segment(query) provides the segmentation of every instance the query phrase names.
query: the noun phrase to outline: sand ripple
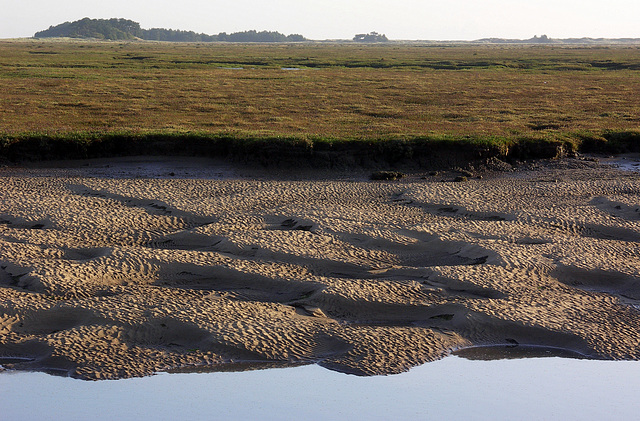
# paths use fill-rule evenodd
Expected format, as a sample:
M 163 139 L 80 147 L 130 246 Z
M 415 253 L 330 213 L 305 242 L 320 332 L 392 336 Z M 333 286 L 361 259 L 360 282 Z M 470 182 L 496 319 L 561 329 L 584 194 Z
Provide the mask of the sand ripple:
M 592 168 L 589 173 L 566 171 L 557 182 L 548 182 L 537 173 L 462 183 L 427 182 L 414 177 L 402 182 L 96 178 L 81 174 L 49 176 L 42 170 L 2 173 L 0 196 L 0 360 L 9 368 L 45 370 L 86 379 L 102 379 L 141 376 L 164 370 L 222 369 L 232 362 L 287 364 L 318 363 L 330 369 L 361 375 L 393 374 L 444 356 L 455 349 L 477 345 L 539 345 L 567 349 L 591 358 L 636 359 L 640 358 L 640 179 L 634 174 L 611 176 Z

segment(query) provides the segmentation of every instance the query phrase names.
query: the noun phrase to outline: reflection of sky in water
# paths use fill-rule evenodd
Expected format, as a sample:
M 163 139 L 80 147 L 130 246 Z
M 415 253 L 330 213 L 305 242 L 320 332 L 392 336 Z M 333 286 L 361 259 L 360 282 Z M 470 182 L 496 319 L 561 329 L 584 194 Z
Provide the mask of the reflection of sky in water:
M 599 160 L 603 163 L 611 165 L 625 171 L 633 171 L 635 172 L 640 171 L 640 154 L 627 154 L 629 155 L 615 157 L 611 158 L 606 158 Z
M 452 357 L 422 366 L 400 375 L 362 378 L 333 372 L 316 366 L 234 373 L 188 374 L 162 374 L 152 377 L 114 381 L 88 382 L 33 373 L 0 373 L 0 420 L 51 419 L 69 420 L 92 419 L 98 420 L 245 419 L 275 420 L 292 419 L 310 420 L 317 419 L 556 419 L 571 420 L 602 419 L 636 419 L 640 411 L 640 401 L 637 397 L 640 386 L 640 362 L 595 361 L 554 358 L 484 361 L 472 361 L 456 357 Z

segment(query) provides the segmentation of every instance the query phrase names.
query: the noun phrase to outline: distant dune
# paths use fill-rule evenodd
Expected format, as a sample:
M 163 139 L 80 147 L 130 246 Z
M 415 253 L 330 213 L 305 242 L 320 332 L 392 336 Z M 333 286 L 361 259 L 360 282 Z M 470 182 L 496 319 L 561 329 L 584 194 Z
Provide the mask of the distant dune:
M 546 35 L 536 36 L 529 39 L 516 39 L 494 38 L 484 38 L 473 42 L 493 43 L 526 44 L 633 44 L 640 43 L 640 38 L 591 38 L 587 37 L 577 38 L 570 38 L 560 39 L 550 38 Z

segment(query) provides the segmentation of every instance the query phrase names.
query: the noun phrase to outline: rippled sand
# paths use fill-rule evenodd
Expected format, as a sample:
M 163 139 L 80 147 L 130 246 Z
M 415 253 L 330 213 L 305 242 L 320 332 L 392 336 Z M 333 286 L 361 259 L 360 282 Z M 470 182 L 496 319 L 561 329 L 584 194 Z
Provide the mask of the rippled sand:
M 374 182 L 343 175 L 330 180 L 284 181 L 266 171 L 249 179 L 228 168 L 181 166 L 173 162 L 114 163 L 61 170 L 13 168 L 0 169 L 0 363 L 9 368 L 46 370 L 85 379 L 122 378 L 169 370 L 225 369 L 231 363 L 299 364 L 316 362 L 330 369 L 361 375 L 395 374 L 465 347 L 496 344 L 549 346 L 570 350 L 592 358 L 639 359 L 640 350 L 640 176 L 583 162 L 559 163 L 463 183 L 415 176 L 397 182 Z

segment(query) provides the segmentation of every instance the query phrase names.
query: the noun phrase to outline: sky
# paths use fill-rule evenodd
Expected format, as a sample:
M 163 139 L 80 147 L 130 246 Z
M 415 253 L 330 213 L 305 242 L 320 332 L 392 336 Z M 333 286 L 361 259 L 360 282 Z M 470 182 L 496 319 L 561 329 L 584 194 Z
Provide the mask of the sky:
M 423 0 L 332 0 L 314 1 L 292 0 L 113 0 L 102 1 L 80 0 L 0 0 L 0 38 L 31 37 L 36 32 L 61 23 L 85 18 L 126 18 L 140 23 L 146 29 L 154 27 L 188 30 L 210 34 L 238 32 L 251 29 L 278 31 L 285 34 L 297 33 L 311 39 L 351 39 L 355 34 L 375 31 L 397 40 L 470 40 L 492 37 L 524 39 L 543 34 L 553 38 L 586 37 L 620 38 L 625 37 L 640 38 L 640 1 L 634 0 Z

